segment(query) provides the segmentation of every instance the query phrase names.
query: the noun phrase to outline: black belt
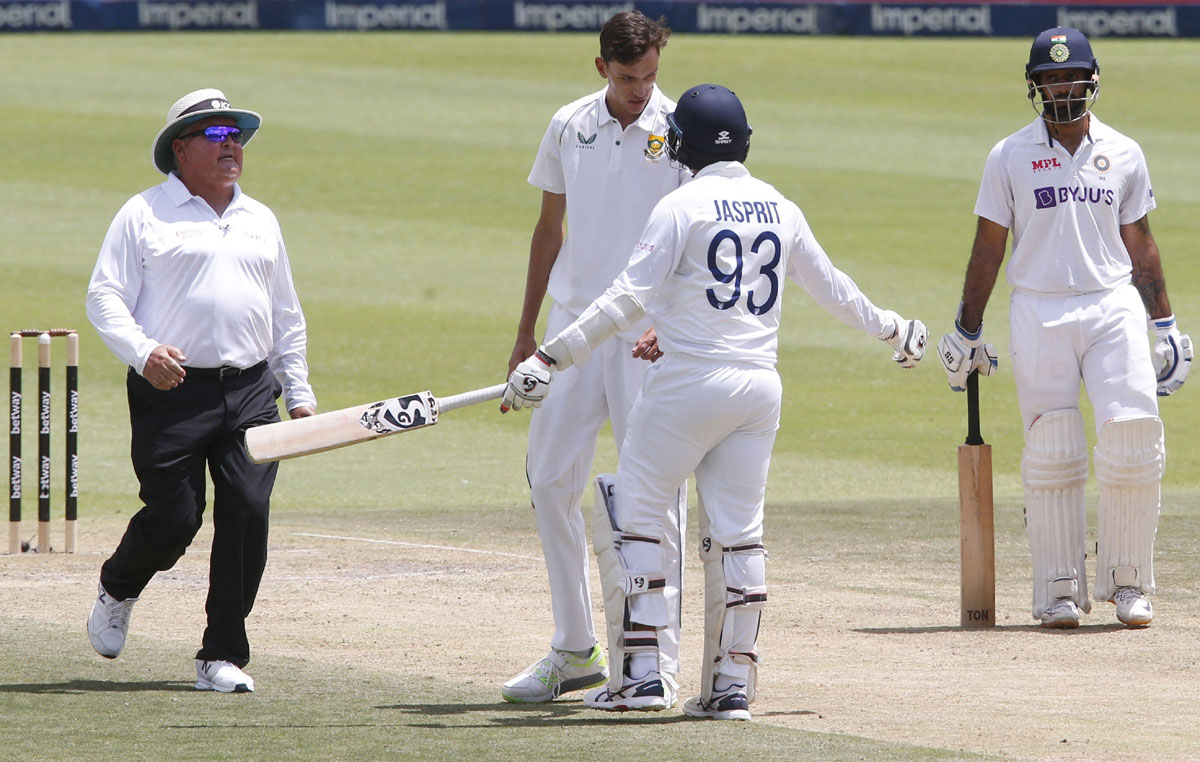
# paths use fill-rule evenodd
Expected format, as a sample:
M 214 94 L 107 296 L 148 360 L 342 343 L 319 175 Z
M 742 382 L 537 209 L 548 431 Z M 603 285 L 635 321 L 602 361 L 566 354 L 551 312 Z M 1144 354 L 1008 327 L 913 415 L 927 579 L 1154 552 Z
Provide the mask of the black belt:
M 216 380 L 221 381 L 258 371 L 266 368 L 268 362 L 264 360 L 249 368 L 243 369 L 232 366 L 223 366 L 215 368 L 200 368 L 183 366 L 188 378 L 203 380 Z

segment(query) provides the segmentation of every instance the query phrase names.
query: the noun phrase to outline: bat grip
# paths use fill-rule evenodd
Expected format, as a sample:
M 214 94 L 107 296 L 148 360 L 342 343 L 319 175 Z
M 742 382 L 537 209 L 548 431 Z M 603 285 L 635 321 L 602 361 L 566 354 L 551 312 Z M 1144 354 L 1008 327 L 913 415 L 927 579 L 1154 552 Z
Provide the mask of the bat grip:
M 441 412 L 447 411 L 480 403 L 486 401 L 501 398 L 508 384 L 499 384 L 492 386 L 438 399 L 438 407 Z
M 968 417 L 968 431 L 965 444 L 970 445 L 983 445 L 984 441 L 981 435 L 980 426 L 978 379 L 978 371 L 972 371 L 969 375 L 966 382 Z

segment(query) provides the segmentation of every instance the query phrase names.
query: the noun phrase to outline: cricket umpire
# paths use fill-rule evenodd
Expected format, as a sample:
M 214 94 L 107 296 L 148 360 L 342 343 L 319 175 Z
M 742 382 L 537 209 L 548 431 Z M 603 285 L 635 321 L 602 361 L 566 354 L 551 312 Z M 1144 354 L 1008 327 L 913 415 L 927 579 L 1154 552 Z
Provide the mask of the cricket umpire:
M 1100 92 L 1100 68 L 1087 38 L 1077 29 L 1058 27 L 1043 31 L 1033 42 L 1025 69 L 1029 98 L 1037 115 L 1030 124 L 996 144 L 987 159 L 975 208 L 978 222 L 954 333 L 945 334 L 938 348 L 952 388 L 961 391 L 972 368 L 988 375 L 997 362 L 983 341 L 983 315 L 1012 231 L 1012 253 L 1008 263 L 1012 367 L 1025 435 L 1022 470 L 1033 572 L 1032 614 L 1044 627 L 1075 628 L 1090 609 L 1085 564 L 1087 453 L 1084 423 L 1078 404 L 1081 382 L 1092 404 L 1097 438 L 1093 461 L 1099 488 L 1094 600 L 1114 603 L 1117 620 L 1131 627 L 1148 626 L 1154 615 L 1149 597 L 1155 589 L 1152 557 L 1160 507 L 1160 484 L 1167 456 L 1156 396 L 1169 396 L 1184 384 L 1193 357 L 1190 339 L 1177 330 L 1167 294 L 1159 252 L 1147 218 L 1156 205 L 1144 154 L 1136 142 L 1101 121 L 1090 111 Z M 1147 336 L 1149 329 L 1156 335 L 1153 360 Z
M 308 380 L 305 321 L 296 295 L 278 220 L 266 206 L 244 194 L 237 183 L 242 172 L 243 149 L 262 124 L 259 113 L 233 108 L 220 90 L 202 88 L 179 99 L 168 111 L 165 125 L 153 141 L 152 159 L 166 181 L 133 197 L 119 210 L 104 239 L 87 293 L 87 315 L 109 349 L 128 367 L 127 388 L 131 425 L 131 457 L 144 507 L 134 515 L 114 554 L 102 565 L 98 596 L 88 621 L 88 635 L 97 653 L 115 659 L 125 645 L 132 605 L 156 572 L 172 568 L 201 527 L 205 505 L 206 465 L 214 486 L 207 624 L 196 658 L 197 689 L 224 692 L 253 692 L 254 680 L 243 671 L 251 656 L 244 622 L 252 608 L 266 562 L 269 502 L 278 465 L 250 463 L 242 444 L 246 428 L 279 420 L 276 401 L 282 392 L 291 418 L 314 415 L 316 402 Z

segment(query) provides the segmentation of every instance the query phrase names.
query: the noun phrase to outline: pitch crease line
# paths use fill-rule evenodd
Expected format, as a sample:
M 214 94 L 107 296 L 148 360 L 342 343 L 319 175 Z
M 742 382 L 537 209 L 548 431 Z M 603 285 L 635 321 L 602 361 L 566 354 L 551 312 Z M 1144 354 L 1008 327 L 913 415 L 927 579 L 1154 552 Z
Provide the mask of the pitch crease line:
M 542 561 L 541 557 L 533 557 L 525 555 L 485 550 L 427 544 L 423 544 L 379 539 L 297 532 L 292 535 L 315 538 L 342 540 L 418 548 L 442 550 L 491 555 L 535 561 Z

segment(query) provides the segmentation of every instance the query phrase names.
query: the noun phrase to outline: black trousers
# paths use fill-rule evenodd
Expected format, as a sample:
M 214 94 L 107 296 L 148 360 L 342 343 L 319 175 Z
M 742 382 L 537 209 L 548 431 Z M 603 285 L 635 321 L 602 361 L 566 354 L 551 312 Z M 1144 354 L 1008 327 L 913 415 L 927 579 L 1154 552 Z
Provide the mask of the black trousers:
M 201 525 L 206 503 L 206 465 L 214 486 L 212 518 L 214 529 L 206 610 L 207 625 L 197 659 L 229 661 L 241 667 L 248 663 L 250 650 L 244 623 L 254 602 L 266 563 L 269 503 L 278 464 L 257 465 L 248 460 L 242 443 L 246 427 L 280 420 L 276 403 L 282 388 L 264 363 L 237 376 L 203 378 L 193 372 L 176 390 L 160 391 L 131 369 L 126 382 L 131 422 L 131 457 L 144 507 L 132 518 L 114 554 L 102 565 L 101 584 L 115 600 L 138 596 L 156 572 L 171 569 L 190 544 Z

